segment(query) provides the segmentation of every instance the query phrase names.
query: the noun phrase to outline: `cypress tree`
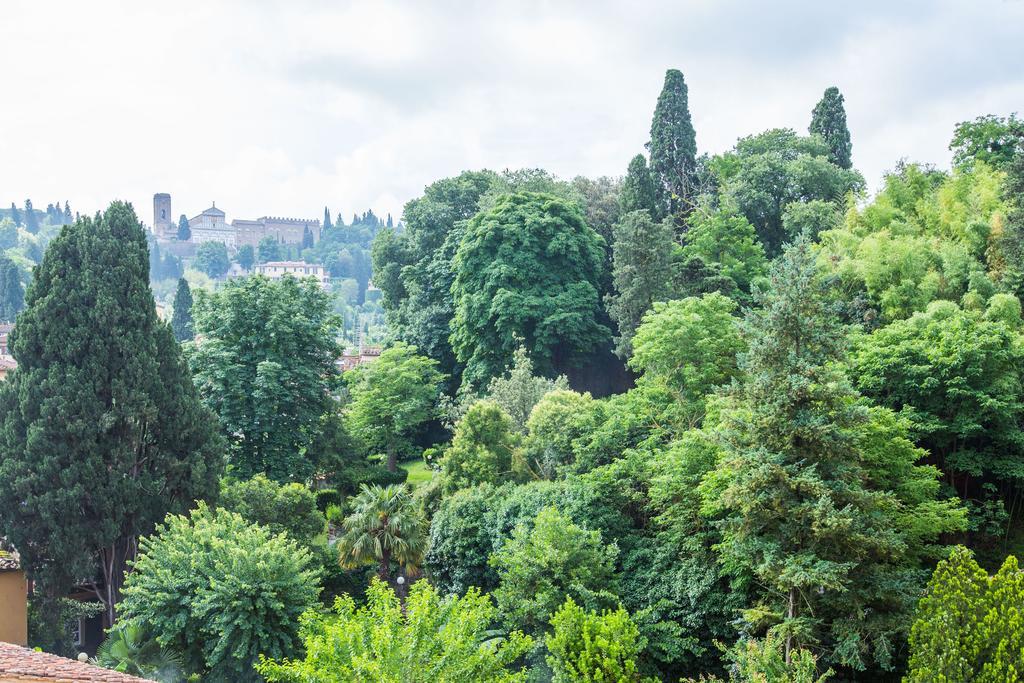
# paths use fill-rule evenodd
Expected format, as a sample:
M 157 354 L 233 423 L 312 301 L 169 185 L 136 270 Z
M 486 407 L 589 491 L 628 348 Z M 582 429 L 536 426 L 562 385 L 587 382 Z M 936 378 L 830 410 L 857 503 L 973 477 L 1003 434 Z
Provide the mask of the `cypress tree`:
M 22 227 L 22 219 L 21 214 L 19 210 L 14 202 L 12 202 L 10 210 L 11 218 L 17 227 Z
M 105 622 L 113 624 L 125 572 L 136 554 L 139 536 L 151 533 L 168 512 L 185 512 L 196 500 L 213 496 L 224 464 L 214 416 L 201 405 L 186 363 L 169 327 L 158 320 L 149 284 L 147 244 L 143 229 L 129 203 L 113 202 L 105 213 L 80 219 L 51 242 L 29 288 L 26 306 L 10 341 L 19 366 L 0 387 L 0 490 L 11 504 L 0 505 L 0 532 L 17 548 L 28 571 L 48 596 L 57 597 L 83 577 L 102 576 L 92 588 L 105 606 Z
M 183 278 L 179 278 L 173 306 L 173 312 L 171 326 L 175 337 L 179 342 L 192 340 L 194 336 L 193 321 L 191 312 L 193 300 L 188 282 Z
M 25 216 L 25 226 L 27 231 L 33 234 L 37 234 L 40 228 L 38 220 L 32 203 L 30 199 L 26 199 L 25 202 L 24 212 Z
M 0 320 L 7 322 L 13 322 L 24 306 L 24 297 L 17 265 L 9 258 L 0 253 Z
M 666 72 L 664 85 L 657 102 L 651 126 L 651 137 L 648 146 L 650 154 L 650 166 L 655 178 L 661 204 L 672 215 L 689 213 L 696 193 L 695 183 L 696 173 L 696 139 L 688 104 L 688 89 L 682 73 L 674 68 Z
M 185 214 L 181 214 L 179 218 L 177 232 L 177 239 L 180 241 L 189 241 L 191 238 L 191 232 L 189 222 Z
M 634 211 L 643 210 L 648 211 L 651 217 L 658 221 L 661 215 L 656 184 L 643 154 L 638 154 L 630 161 L 620 194 L 620 206 L 623 215 Z
M 852 145 L 844 104 L 844 98 L 837 87 L 833 86 L 826 89 L 822 98 L 813 109 L 809 132 L 821 136 L 824 140 L 829 150 L 829 161 L 843 169 L 850 169 L 852 165 L 851 157 Z
M 326 205 L 324 209 L 324 214 L 323 225 L 322 227 L 325 232 L 333 228 L 331 220 L 330 213 Z

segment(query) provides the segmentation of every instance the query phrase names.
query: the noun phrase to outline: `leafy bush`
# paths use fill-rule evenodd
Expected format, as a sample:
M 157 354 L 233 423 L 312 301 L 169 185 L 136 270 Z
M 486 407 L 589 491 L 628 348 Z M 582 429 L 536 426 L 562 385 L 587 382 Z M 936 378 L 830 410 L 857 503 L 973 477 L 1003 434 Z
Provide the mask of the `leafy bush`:
M 337 599 L 334 615 L 322 616 L 312 611 L 303 617 L 302 636 L 306 654 L 304 659 L 278 661 L 264 657 L 256 668 L 272 683 L 334 683 L 342 681 L 373 681 L 381 683 L 461 683 L 465 681 L 512 683 L 525 680 L 524 671 L 512 672 L 508 669 L 531 645 L 531 639 L 517 631 L 498 639 L 490 628 L 496 612 L 488 597 L 472 589 L 464 597 L 450 596 L 442 598 L 426 581 L 415 582 L 403 607 L 397 596 L 382 581 L 374 580 L 369 589 L 367 605 L 358 608 L 350 596 Z
M 169 516 L 154 534 L 141 540 L 139 556 L 125 583 L 121 618 L 146 626 L 160 644 L 180 653 L 190 673 L 200 673 L 208 683 L 259 681 L 252 665 L 260 654 L 276 657 L 291 656 L 298 644 L 298 617 L 316 604 L 319 586 L 311 552 L 283 535 L 272 535 L 265 527 L 249 524 L 239 515 L 220 509 L 213 511 L 202 503 L 188 516 Z

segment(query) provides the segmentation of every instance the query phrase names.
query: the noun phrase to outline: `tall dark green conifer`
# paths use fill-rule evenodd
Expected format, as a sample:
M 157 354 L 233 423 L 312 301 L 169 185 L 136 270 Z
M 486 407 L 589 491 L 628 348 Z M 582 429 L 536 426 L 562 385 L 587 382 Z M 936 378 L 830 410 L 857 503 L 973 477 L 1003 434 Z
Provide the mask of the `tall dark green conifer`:
M 10 210 L 10 215 L 12 220 L 18 228 L 22 226 L 22 218 L 21 213 L 14 202 L 12 202 Z
M 191 240 L 191 232 L 189 222 L 185 214 L 181 214 L 179 218 L 177 232 L 177 239 L 183 242 Z
M 115 201 L 107 211 L 64 228 L 50 244 L 37 270 L 11 343 L 19 367 L 0 387 L 0 490 L 9 504 L 0 505 L 0 533 L 18 549 L 25 567 L 47 595 L 58 596 L 84 577 L 103 577 L 93 588 L 105 605 L 108 624 L 114 620 L 125 571 L 136 554 L 138 537 L 150 533 L 168 512 L 185 512 L 195 500 L 213 496 L 224 465 L 214 416 L 201 405 L 185 361 L 169 327 L 158 320 L 149 286 L 147 245 L 143 229 L 130 205 Z
M 822 98 L 813 109 L 809 132 L 821 136 L 827 144 L 829 151 L 829 160 L 836 165 L 844 169 L 850 169 L 852 165 L 851 157 L 852 145 L 844 104 L 844 98 L 837 87 L 833 86 L 826 89 Z
M 14 322 L 15 318 L 24 306 L 24 297 L 17 265 L 9 258 L 0 253 L 0 321 Z
M 194 339 L 193 319 L 191 311 L 193 300 L 188 282 L 184 278 L 180 278 L 178 284 L 173 306 L 171 325 L 175 338 L 180 342 Z
M 769 289 L 755 293 L 756 304 L 743 324 L 750 350 L 739 358 L 744 379 L 723 405 L 719 428 L 723 453 L 717 470 L 704 484 L 705 505 L 722 513 L 722 564 L 737 576 L 757 578 L 759 598 L 747 615 L 753 629 L 767 627 L 785 640 L 787 663 L 794 648 L 814 644 L 829 662 L 861 671 L 871 666 L 892 668 L 892 644 L 905 636 L 913 606 L 923 583 L 922 567 L 940 533 L 963 527 L 963 510 L 938 500 L 937 470 L 914 465 L 924 454 L 907 439 L 907 424 L 885 409 L 866 409 L 838 367 L 848 337 L 830 297 L 830 284 L 820 275 L 810 239 L 804 235 L 785 251 L 771 272 Z
M 645 210 L 656 220 L 660 219 L 661 215 L 656 184 L 643 154 L 638 154 L 630 161 L 627 172 L 623 182 L 619 200 L 623 215 L 634 211 Z
M 40 226 L 31 199 L 25 199 L 24 215 L 25 227 L 28 232 L 35 234 L 39 232 Z
M 325 232 L 333 228 L 330 213 L 327 207 L 325 205 L 324 212 L 324 216 L 322 228 L 324 232 Z
M 674 68 L 666 72 L 664 85 L 658 99 L 651 126 L 651 137 L 648 146 L 650 154 L 650 167 L 655 178 L 662 206 L 672 215 L 689 213 L 696 193 L 696 157 L 697 151 L 695 133 L 688 105 L 688 89 L 682 73 Z

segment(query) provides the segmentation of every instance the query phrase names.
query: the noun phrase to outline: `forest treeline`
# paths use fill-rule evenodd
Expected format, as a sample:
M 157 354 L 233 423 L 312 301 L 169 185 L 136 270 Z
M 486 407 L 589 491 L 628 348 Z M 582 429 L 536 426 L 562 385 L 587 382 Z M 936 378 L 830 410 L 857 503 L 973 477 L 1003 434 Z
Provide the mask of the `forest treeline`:
M 155 316 L 146 236 L 129 204 L 63 226 L 37 267 L 10 343 L 19 366 L 0 387 L 0 486 L 18 505 L 0 506 L 0 533 L 34 579 L 32 643 L 62 653 L 72 648 L 63 625 L 86 608 L 65 598 L 73 590 L 91 592 L 108 633 L 98 663 L 162 681 L 635 681 L 1016 680 L 1024 669 L 1024 629 L 1020 618 L 1024 436 L 1021 430 L 1024 268 L 1024 124 L 1014 115 L 976 117 L 951 130 L 951 170 L 898 160 L 873 194 L 859 172 L 841 91 L 831 86 L 808 108 L 807 130 L 774 129 L 744 137 L 723 154 L 700 153 L 683 74 L 670 69 L 655 105 L 648 143 L 616 178 L 562 180 L 543 170 L 469 171 L 431 183 L 391 227 L 374 222 L 371 278 L 380 292 L 390 338 L 377 359 L 340 372 L 339 317 L 331 293 L 312 280 L 237 277 L 209 290 L 180 287 L 170 326 Z

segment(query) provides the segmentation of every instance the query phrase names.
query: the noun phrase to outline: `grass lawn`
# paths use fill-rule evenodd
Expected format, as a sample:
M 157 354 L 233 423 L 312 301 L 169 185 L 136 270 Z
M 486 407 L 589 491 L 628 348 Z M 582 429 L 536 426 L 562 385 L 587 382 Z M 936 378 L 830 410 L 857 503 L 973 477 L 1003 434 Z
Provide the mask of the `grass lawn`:
M 401 463 L 399 466 L 408 472 L 407 481 L 413 489 L 427 483 L 432 479 L 433 473 L 422 459 L 417 459 Z

